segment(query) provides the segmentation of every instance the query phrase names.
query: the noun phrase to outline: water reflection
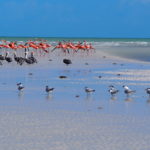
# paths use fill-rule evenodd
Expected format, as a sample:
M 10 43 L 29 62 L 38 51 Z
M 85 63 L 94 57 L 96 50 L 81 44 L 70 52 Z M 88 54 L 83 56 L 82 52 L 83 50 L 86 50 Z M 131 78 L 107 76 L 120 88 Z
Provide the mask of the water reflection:
M 50 93 L 46 94 L 45 100 L 46 99 L 48 101 L 53 100 L 53 95 Z
M 117 100 L 117 96 L 113 95 L 110 97 L 111 102 L 112 101 L 116 101 Z
M 150 104 L 150 98 L 148 98 L 146 102 L 149 104 Z
M 18 94 L 18 96 L 19 100 L 23 100 L 24 96 L 24 92 L 23 91 L 19 91 Z
M 87 101 L 94 101 L 94 98 L 92 94 L 88 94 L 87 92 L 85 99 Z
M 133 100 L 133 98 L 128 96 L 123 100 L 126 102 L 132 102 Z

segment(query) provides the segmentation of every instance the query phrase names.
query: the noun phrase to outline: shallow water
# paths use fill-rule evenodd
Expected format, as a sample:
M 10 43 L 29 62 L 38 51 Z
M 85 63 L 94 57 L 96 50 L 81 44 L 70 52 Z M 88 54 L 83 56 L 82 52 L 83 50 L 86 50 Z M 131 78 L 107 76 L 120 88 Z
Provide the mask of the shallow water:
M 59 109 L 75 111 L 89 111 L 103 113 L 112 113 L 142 115 L 150 115 L 150 109 L 149 98 L 145 93 L 144 89 L 150 86 L 150 81 L 147 75 L 145 78 L 147 80 L 140 80 L 139 76 L 126 75 L 126 71 L 131 70 L 134 74 L 134 69 L 138 70 L 139 69 L 148 70 L 150 65 L 131 62 L 133 63 L 128 63 L 127 60 L 122 62 L 121 59 L 117 60 L 117 58 L 112 60 L 110 56 L 119 56 L 119 58 L 127 58 L 132 60 L 149 61 L 150 54 L 149 50 L 150 46 L 150 39 L 92 39 L 88 38 L 87 41 L 92 42 L 96 49 L 96 53 L 84 53 L 80 52 L 77 54 L 72 53 L 68 54 L 62 53 L 58 50 L 48 55 L 35 54 L 40 60 L 39 64 L 32 66 L 25 65 L 23 66 L 18 66 L 14 63 L 10 64 L 4 63 L 0 70 L 0 93 L 1 97 L 0 104 L 8 106 L 17 106 L 39 110 Z M 128 98 L 123 92 L 122 85 L 130 85 L 132 88 L 137 90 L 136 94 Z M 111 84 L 116 85 L 120 92 L 116 97 L 111 97 L 108 92 L 108 86 Z M 96 92 L 88 96 L 84 91 L 84 86 L 87 86 L 96 89 Z M 51 95 L 46 95 L 45 90 L 46 84 L 51 87 L 55 87 L 54 93 Z M 18 93 L 16 85 L 17 82 L 22 82 L 25 86 L 24 92 Z M 67 57 L 72 59 L 73 63 L 71 66 L 66 66 L 62 63 L 62 59 Z M 16 41 L 14 40 L 27 41 L 29 38 L 11 38 L 9 37 L 5 40 Z M 62 38 L 44 38 L 51 43 L 64 39 Z M 68 79 L 60 79 L 59 75 L 66 75 Z M 79 38 L 74 39 L 69 39 L 75 41 L 84 40 Z M 108 58 L 103 58 L 104 54 L 109 54 Z M 22 51 L 19 51 L 18 55 L 22 55 Z M 36 40 L 38 38 L 31 38 L 32 40 Z M 89 65 L 85 65 L 88 61 Z M 33 75 L 29 75 L 29 73 L 33 73 Z M 102 75 L 102 79 L 98 77 Z M 76 95 L 80 95 L 77 99 Z M 49 62 L 49 59 L 54 60 Z M 116 75 L 121 73 L 121 76 Z
M 120 57 L 129 59 L 134 60 L 149 62 L 150 60 L 150 47 L 108 47 L 110 48 L 106 47 L 102 47 L 104 48 L 100 48 L 99 50 L 103 51 L 109 54 L 114 56 L 118 56 Z
M 136 70 L 141 69 L 141 64 L 131 64 L 133 65 L 127 63 L 123 65 L 118 64 L 114 65 L 112 63 L 107 66 L 93 68 L 94 64 L 86 65 L 82 66 L 77 66 L 75 62 L 70 66 L 66 66 L 63 64 L 59 64 L 57 63 L 56 67 L 52 66 L 39 67 L 38 65 L 32 66 L 22 66 L 24 67 L 16 66 L 2 66 L 0 72 L 0 96 L 1 94 L 0 104 L 5 108 L 14 109 L 18 107 L 35 111 L 61 110 L 65 110 L 81 112 L 94 112 L 112 114 L 137 115 L 150 115 L 150 107 L 149 98 L 144 89 L 150 85 L 150 80 L 146 81 L 142 80 L 135 80 L 140 76 L 134 76 L 133 81 L 131 76 L 125 74 L 127 69 L 131 71 L 136 68 Z M 129 85 L 131 88 L 136 90 L 137 92 L 129 97 L 126 96 L 123 92 L 122 85 Z M 112 84 L 115 85 L 118 90 L 120 91 L 115 97 L 111 97 L 108 91 L 108 86 Z M 48 96 L 45 92 L 45 86 L 48 85 L 55 88 L 54 92 Z M 24 84 L 25 88 L 24 92 L 18 93 L 16 83 L 21 82 Z M 95 89 L 96 92 L 89 95 L 85 94 L 84 87 L 87 86 Z M 148 69 L 150 65 L 144 65 L 142 70 Z M 59 76 L 64 75 L 68 77 L 65 79 L 60 79 Z M 116 75 L 122 70 L 121 77 Z M 76 95 L 80 95 L 77 99 Z M 99 78 L 100 75 L 103 78 Z M 33 75 L 28 74 L 32 73 Z

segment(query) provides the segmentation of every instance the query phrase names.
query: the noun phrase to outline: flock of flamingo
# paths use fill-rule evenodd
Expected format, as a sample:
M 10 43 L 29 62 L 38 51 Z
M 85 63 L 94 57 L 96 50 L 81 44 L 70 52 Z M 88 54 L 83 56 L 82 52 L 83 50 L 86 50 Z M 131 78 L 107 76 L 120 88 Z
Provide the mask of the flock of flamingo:
M 16 50 L 14 51 L 24 49 L 26 50 L 27 48 L 29 52 L 30 47 L 31 48 L 37 50 L 42 50 L 46 53 L 52 52 L 56 49 L 60 49 L 64 51 L 62 52 L 67 52 L 68 54 L 70 50 L 73 50 L 74 52 L 78 52 L 79 50 L 86 51 L 94 50 L 94 48 L 91 43 L 87 43 L 86 41 L 82 42 L 78 42 L 76 43 L 72 42 L 68 41 L 70 42 L 62 41 L 64 42 L 59 42 L 55 45 L 52 45 L 45 41 L 34 41 L 20 42 L 22 43 L 18 42 L 13 42 L 2 40 L 0 44 L 0 49 L 4 49 L 9 50 L 7 49 Z M 53 49 L 50 49 L 51 48 Z

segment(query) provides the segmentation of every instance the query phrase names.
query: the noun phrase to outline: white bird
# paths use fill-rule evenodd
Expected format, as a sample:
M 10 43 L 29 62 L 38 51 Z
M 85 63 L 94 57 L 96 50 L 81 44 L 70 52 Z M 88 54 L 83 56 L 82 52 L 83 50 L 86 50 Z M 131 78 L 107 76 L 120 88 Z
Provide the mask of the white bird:
M 112 85 L 108 87 L 111 88 L 107 91 L 112 95 L 114 95 L 120 91 L 118 90 Z
M 18 89 L 20 91 L 22 91 L 25 87 L 21 84 L 23 83 L 17 83 Z
M 123 85 L 125 95 L 126 94 L 131 94 L 137 92 L 135 90 L 131 90 L 128 86 Z
M 85 87 L 85 92 L 87 93 L 91 93 L 95 92 L 95 90 L 87 87 Z
M 149 94 L 150 97 L 150 88 L 147 88 L 145 89 L 147 94 Z

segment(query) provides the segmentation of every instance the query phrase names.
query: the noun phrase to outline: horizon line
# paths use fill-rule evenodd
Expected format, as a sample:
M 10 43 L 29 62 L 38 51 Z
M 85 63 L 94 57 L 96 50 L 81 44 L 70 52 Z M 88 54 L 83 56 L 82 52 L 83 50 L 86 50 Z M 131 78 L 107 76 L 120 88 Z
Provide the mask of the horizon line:
M 70 39 L 68 38 L 76 39 L 81 38 L 82 39 L 86 38 L 87 39 L 92 39 L 90 38 L 97 39 L 150 39 L 150 37 L 91 37 L 93 36 L 89 37 L 84 37 L 80 36 L 82 37 L 76 37 L 78 36 L 73 37 L 69 36 L 71 37 L 67 36 L 66 37 L 64 36 L 65 37 L 61 36 L 53 36 L 55 37 L 51 36 L 0 36 L 0 38 L 4 38 L 2 37 L 7 38 L 63 38 Z

